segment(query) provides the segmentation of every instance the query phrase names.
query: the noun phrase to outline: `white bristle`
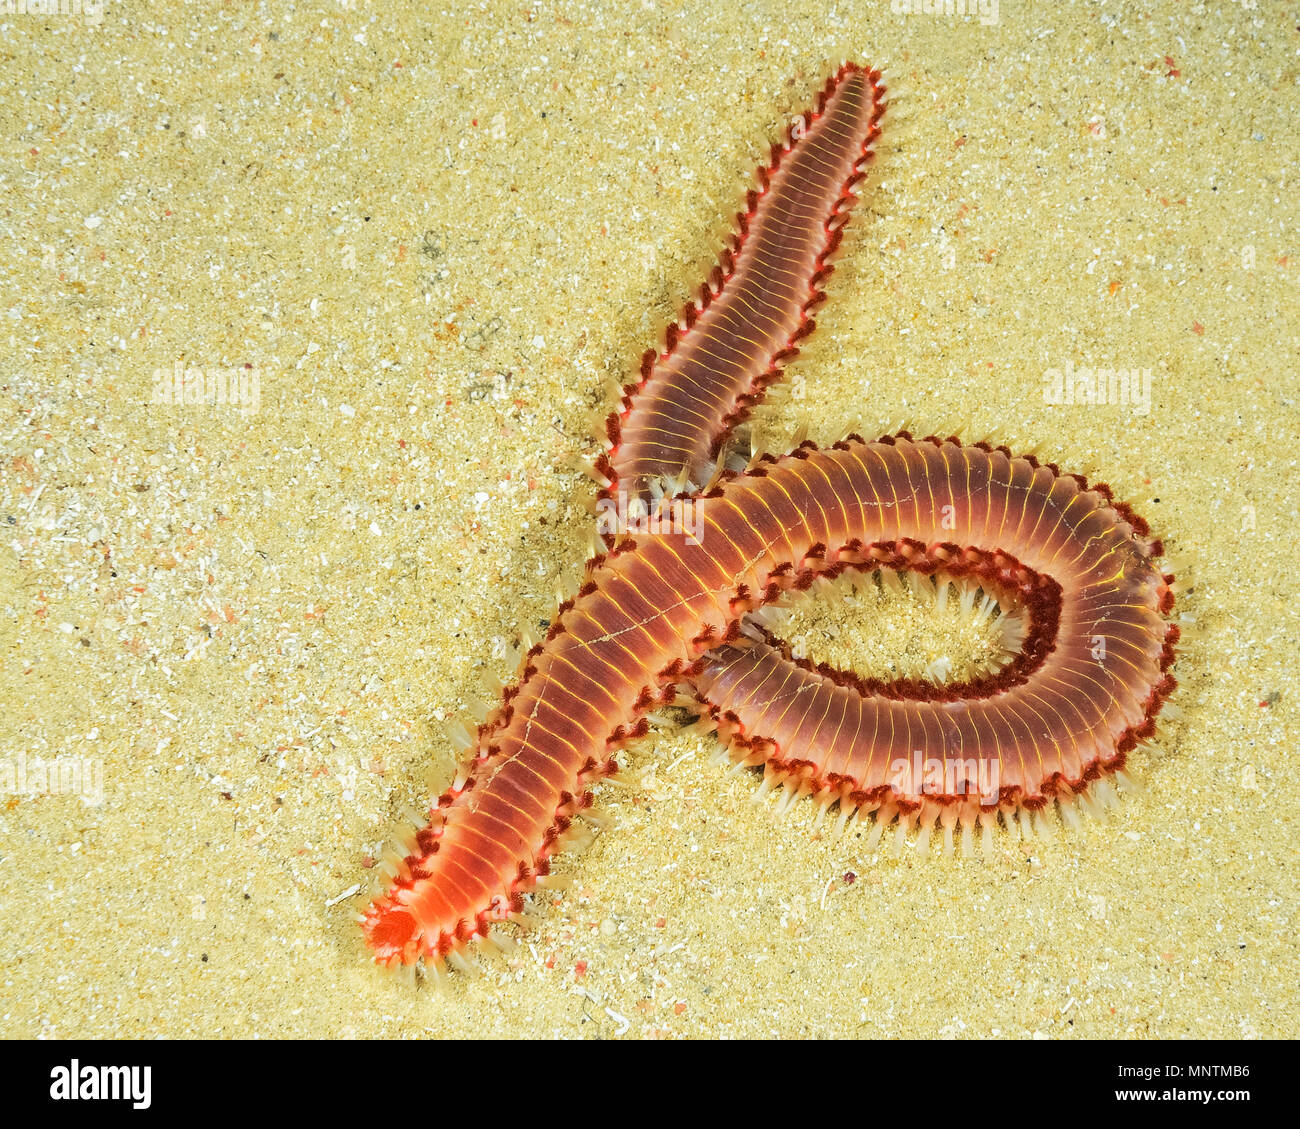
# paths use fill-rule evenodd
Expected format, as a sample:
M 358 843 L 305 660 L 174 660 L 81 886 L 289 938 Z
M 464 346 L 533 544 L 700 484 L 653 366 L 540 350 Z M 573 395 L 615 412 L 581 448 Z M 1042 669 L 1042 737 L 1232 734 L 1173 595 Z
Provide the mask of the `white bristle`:
M 979 816 L 980 834 L 980 854 L 986 860 L 991 859 L 993 854 L 993 844 L 992 829 L 996 819 L 996 814 L 982 811 Z
M 885 827 L 885 822 L 878 814 L 877 816 L 865 844 L 865 848 L 869 853 L 875 851 L 882 838 Z
M 472 976 L 478 972 L 477 967 L 458 950 L 453 950 L 446 955 L 448 965 L 463 975 Z
M 1073 832 L 1077 832 L 1082 830 L 1082 823 L 1078 814 L 1077 807 L 1074 802 L 1067 802 L 1060 805 L 1061 815 L 1067 829 Z
M 842 836 L 849 821 L 856 812 L 856 807 L 845 798 L 841 798 L 839 814 L 832 834 L 837 839 Z

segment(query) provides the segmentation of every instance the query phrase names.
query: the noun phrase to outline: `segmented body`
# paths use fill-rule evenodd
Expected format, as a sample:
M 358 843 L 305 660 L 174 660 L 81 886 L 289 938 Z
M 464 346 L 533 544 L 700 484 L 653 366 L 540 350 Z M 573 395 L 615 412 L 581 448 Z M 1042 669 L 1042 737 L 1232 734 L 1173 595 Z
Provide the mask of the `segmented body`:
M 627 739 L 646 732 L 646 712 L 690 687 L 736 758 L 842 815 L 874 814 L 874 829 L 971 830 L 1058 804 L 1067 815 L 1146 738 L 1169 691 L 1176 629 L 1164 623 L 1173 599 L 1145 524 L 1105 489 L 1000 448 L 901 434 L 869 443 L 854 435 L 826 450 L 805 443 L 788 455 L 759 457 L 743 472 L 717 472 L 707 490 L 692 495 L 693 532 L 607 533 L 607 552 L 591 560 L 578 596 L 564 603 L 493 714 L 478 729 L 466 769 L 394 866 L 394 882 L 362 919 L 379 962 L 441 961 L 523 908 L 524 895 L 545 878 L 575 815 L 592 804 L 592 785 L 616 768 L 612 756 Z M 876 73 L 848 64 L 831 79 L 816 109 L 775 153 L 714 276 L 658 353 L 651 352 L 608 424 L 607 452 L 596 462 L 605 500 L 620 493 L 650 505 L 655 482 L 704 476 L 722 444 L 805 337 L 883 110 L 883 88 Z M 745 619 L 749 612 L 821 577 L 879 568 L 977 584 L 1024 612 L 1025 630 L 1017 659 L 1000 672 L 967 683 L 875 682 L 799 660 Z M 940 766 L 937 781 L 922 777 L 931 762 Z

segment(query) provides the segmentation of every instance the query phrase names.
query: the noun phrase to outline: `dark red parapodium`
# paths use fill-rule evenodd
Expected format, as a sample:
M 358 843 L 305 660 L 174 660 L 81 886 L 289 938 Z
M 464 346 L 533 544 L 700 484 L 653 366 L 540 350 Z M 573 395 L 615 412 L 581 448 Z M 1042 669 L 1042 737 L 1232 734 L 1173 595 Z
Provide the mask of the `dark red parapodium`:
M 998 821 L 1026 835 L 1047 830 L 1050 813 L 1074 822 L 1076 801 L 1102 801 L 1130 752 L 1152 734 L 1161 705 L 1174 686 L 1170 582 L 1145 524 L 1105 488 L 1002 448 L 902 433 L 870 442 L 854 435 L 824 450 L 805 442 L 787 455 L 755 457 L 742 472 L 713 467 L 719 449 L 806 337 L 883 113 L 884 91 L 877 73 L 846 63 L 761 172 L 731 245 L 700 296 L 669 331 L 663 352 L 650 352 L 607 424 L 606 450 L 596 463 L 601 499 L 625 524 L 602 529 L 608 552 L 591 560 L 578 595 L 561 605 L 545 641 L 531 648 L 497 709 L 478 727 L 468 765 L 391 868 L 394 882 L 362 918 L 379 963 L 459 963 L 462 945 L 522 911 L 525 894 L 548 879 L 551 863 L 623 743 L 647 731 L 646 712 L 687 690 L 740 763 L 764 767 L 766 780 L 849 816 L 872 816 L 871 840 L 892 826 L 899 842 L 914 827 L 921 847 L 937 825 L 950 849 L 957 830 L 969 854 L 977 828 L 986 847 Z M 919 575 L 937 592 L 977 585 L 1016 615 L 1017 655 L 1000 669 L 963 683 L 871 680 L 796 658 L 750 614 L 817 581 L 853 572 Z M 638 506 L 648 506 L 660 521 L 635 521 Z

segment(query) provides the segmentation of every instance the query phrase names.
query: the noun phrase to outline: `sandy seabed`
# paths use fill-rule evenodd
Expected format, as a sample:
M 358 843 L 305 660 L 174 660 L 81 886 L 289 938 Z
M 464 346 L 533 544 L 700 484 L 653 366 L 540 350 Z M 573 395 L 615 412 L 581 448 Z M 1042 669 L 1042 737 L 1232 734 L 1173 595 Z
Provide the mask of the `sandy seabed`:
M 7 88 L 0 101 L 3 310 L 0 380 L 0 1036 L 892 1036 L 1293 1037 L 1297 1034 L 1296 879 L 1297 598 L 1295 482 L 1300 342 L 1296 17 L 1285 2 L 1014 4 L 943 17 L 883 3 L 448 4 L 444 15 L 333 1 L 319 4 L 110 3 L 75 14 L 0 13 Z M 460 716 L 525 626 L 545 625 L 586 541 L 590 486 L 571 465 L 606 397 L 708 272 L 755 162 L 845 56 L 881 65 L 896 96 L 816 334 L 790 374 L 804 391 L 761 413 L 759 430 L 835 441 L 850 423 L 987 436 L 1106 481 L 1162 534 L 1185 583 L 1178 610 L 1196 622 L 1178 666 L 1180 708 L 1113 817 L 1047 843 L 999 840 L 992 860 L 867 854 L 864 835 L 818 836 L 807 802 L 779 821 L 701 737 L 664 727 L 626 753 L 635 784 L 599 795 L 614 825 L 561 868 L 577 877 L 510 959 L 436 993 L 374 970 L 355 923 L 399 812 L 444 788 L 455 768 L 440 722 Z M 1053 403 L 1055 372 L 1136 372 L 1150 394 Z M 943 645 L 896 630 L 904 653 Z

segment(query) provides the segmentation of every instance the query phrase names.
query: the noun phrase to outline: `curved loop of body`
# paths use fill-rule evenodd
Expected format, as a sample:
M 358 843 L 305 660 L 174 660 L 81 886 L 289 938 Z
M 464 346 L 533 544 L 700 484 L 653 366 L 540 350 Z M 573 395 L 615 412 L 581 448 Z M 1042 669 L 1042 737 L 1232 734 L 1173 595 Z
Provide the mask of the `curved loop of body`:
M 647 730 L 646 712 L 688 691 L 739 762 L 764 768 L 766 779 L 850 817 L 871 817 L 873 841 L 890 828 L 927 839 L 934 828 L 969 852 L 978 833 L 986 850 L 998 821 L 1025 828 L 1057 808 L 1071 822 L 1077 805 L 1094 803 L 1153 727 L 1173 681 L 1172 579 L 1157 565 L 1163 549 L 1142 520 L 1105 488 L 1002 448 L 902 433 L 870 442 L 854 435 L 824 450 L 805 442 L 785 456 L 757 456 L 742 470 L 717 465 L 727 440 L 812 331 L 839 238 L 880 129 L 885 93 L 877 72 L 846 63 L 762 171 L 718 267 L 657 352 L 650 351 L 607 424 L 605 450 L 594 465 L 604 511 L 647 515 L 635 530 L 603 528 L 605 551 L 590 561 L 580 592 L 560 606 L 546 639 L 531 648 L 499 705 L 470 738 L 466 767 L 392 865 L 393 883 L 361 919 L 379 963 L 459 963 L 461 947 L 521 913 L 526 893 L 548 881 L 551 863 L 622 744 Z M 965 682 L 873 681 L 796 658 L 752 613 L 823 578 L 878 571 L 912 574 L 937 587 L 978 585 L 1016 616 L 1015 655 L 1002 669 Z

